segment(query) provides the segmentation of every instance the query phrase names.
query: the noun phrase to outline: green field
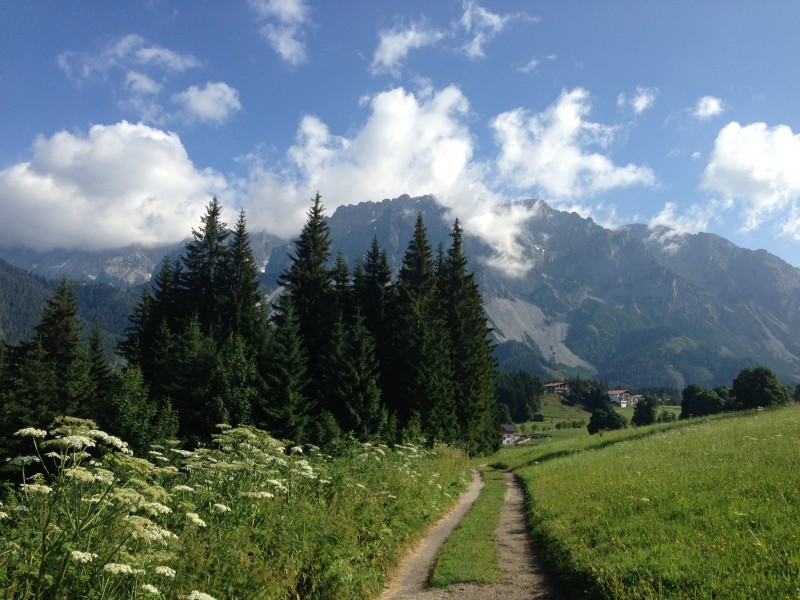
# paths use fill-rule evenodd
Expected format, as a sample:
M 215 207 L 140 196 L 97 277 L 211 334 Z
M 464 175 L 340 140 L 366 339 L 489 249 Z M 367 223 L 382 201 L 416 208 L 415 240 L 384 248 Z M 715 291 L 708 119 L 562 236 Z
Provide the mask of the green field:
M 503 450 L 498 456 L 498 463 L 514 467 L 528 489 L 532 533 L 546 560 L 571 590 L 580 590 L 579 597 L 614 598 L 796 598 L 800 593 L 800 406 L 748 414 L 636 428 L 579 439 L 561 440 L 531 448 Z

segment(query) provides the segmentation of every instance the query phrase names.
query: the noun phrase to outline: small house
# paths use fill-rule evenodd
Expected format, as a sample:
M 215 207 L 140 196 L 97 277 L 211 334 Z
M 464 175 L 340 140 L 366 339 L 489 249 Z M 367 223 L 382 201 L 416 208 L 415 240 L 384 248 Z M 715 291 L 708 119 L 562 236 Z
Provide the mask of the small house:
M 626 408 L 630 403 L 631 399 L 631 395 L 628 390 L 609 390 L 608 395 L 611 402 L 620 406 L 620 408 Z
M 545 393 L 551 394 L 555 394 L 561 396 L 566 396 L 569 392 L 569 387 L 567 383 L 562 381 L 563 382 L 557 382 L 549 383 L 544 385 Z
M 512 445 L 518 438 L 517 431 L 516 427 L 512 424 L 500 424 L 501 445 L 505 446 Z

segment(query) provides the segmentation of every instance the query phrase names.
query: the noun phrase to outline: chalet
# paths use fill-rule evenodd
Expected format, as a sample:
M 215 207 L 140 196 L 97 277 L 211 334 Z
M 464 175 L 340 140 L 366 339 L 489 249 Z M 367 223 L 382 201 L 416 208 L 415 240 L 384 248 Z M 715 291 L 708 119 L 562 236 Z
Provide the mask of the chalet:
M 545 393 L 554 394 L 561 396 L 567 395 L 569 393 L 570 389 L 566 382 L 552 382 L 544 385 Z
M 505 446 L 513 444 L 518 438 L 517 431 L 516 427 L 512 424 L 500 424 L 501 445 Z
M 608 395 L 611 402 L 620 406 L 620 408 L 626 408 L 631 402 L 631 395 L 628 390 L 609 390 Z
M 644 396 L 642 395 L 632 395 L 630 398 L 629 405 L 634 407 L 637 406 L 638 402 L 644 398 Z

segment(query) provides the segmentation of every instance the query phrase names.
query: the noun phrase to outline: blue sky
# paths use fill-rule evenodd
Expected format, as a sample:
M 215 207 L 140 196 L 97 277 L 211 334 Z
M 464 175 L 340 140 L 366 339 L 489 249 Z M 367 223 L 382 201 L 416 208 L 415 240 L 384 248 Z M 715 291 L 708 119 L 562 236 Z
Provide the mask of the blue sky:
M 338 205 L 430 192 L 494 247 L 512 271 L 519 248 L 515 235 L 525 211 L 497 211 L 499 204 L 523 198 L 542 198 L 556 208 L 574 210 L 608 227 L 637 222 L 671 226 L 680 232 L 714 231 L 747 248 L 764 248 L 800 267 L 800 3 L 793 1 L 510 1 L 359 1 L 261 0 L 187 3 L 152 0 L 144 2 L 6 3 L 0 27 L 0 243 L 7 246 L 103 248 L 183 239 L 197 224 L 212 194 L 221 198 L 229 223 L 240 206 L 246 208 L 250 230 L 266 229 L 288 238 L 299 232 L 311 197 L 319 190 L 330 215 Z

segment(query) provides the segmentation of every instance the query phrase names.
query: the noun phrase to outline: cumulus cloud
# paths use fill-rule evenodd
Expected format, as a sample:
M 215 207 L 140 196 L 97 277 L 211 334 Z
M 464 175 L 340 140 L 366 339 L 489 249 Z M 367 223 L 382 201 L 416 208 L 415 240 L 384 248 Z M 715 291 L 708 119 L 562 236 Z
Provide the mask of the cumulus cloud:
M 494 13 L 483 7 L 473 0 L 466 0 L 463 4 L 463 13 L 459 24 L 471 38 L 469 42 L 463 46 L 462 50 L 472 59 L 485 57 L 484 45 L 492 40 L 512 22 L 516 20 L 525 20 L 537 23 L 538 19 L 521 13 L 503 15 Z
M 373 74 L 387 72 L 397 76 L 399 72 L 399 66 L 411 50 L 435 44 L 446 36 L 443 32 L 428 28 L 421 24 L 412 23 L 408 28 L 397 27 L 379 32 L 379 43 L 374 54 L 370 69 Z
M 729 200 L 716 200 L 704 205 L 694 204 L 683 210 L 674 202 L 667 202 L 662 210 L 649 221 L 648 225 L 652 228 L 667 227 L 668 229 L 658 234 L 664 239 L 687 233 L 695 233 L 708 230 L 709 225 L 713 222 L 719 222 L 721 214 L 732 206 Z
M 111 125 L 95 125 L 84 135 L 61 131 L 48 138 L 40 137 L 35 140 L 31 161 L 16 164 L 0 172 L 0 195 L 3 199 L 4 218 L 0 222 L 0 238 L 7 246 L 21 246 L 44 250 L 59 247 L 97 249 L 117 247 L 133 243 L 152 244 L 183 239 L 199 219 L 212 195 L 225 194 L 227 187 L 224 177 L 210 169 L 199 170 L 193 165 L 178 135 L 141 124 L 123 122 Z
M 800 240 L 800 217 L 798 206 L 800 199 L 800 134 L 796 134 L 786 125 L 769 127 L 764 123 L 755 123 L 744 126 L 732 121 L 719 132 L 709 161 L 704 172 L 701 184 L 704 189 L 719 194 L 735 203 L 742 213 L 743 219 L 742 229 L 748 231 L 758 227 L 771 218 L 779 216 L 781 221 L 780 228 L 783 233 Z
M 116 69 L 127 72 L 131 67 L 147 67 L 172 72 L 183 72 L 189 69 L 199 67 L 202 63 L 191 54 L 178 52 L 161 46 L 150 44 L 140 35 L 130 34 L 107 43 L 97 52 L 81 52 L 69 51 L 59 54 L 57 58 L 58 64 L 68 77 L 79 84 L 95 78 L 103 78 Z
M 66 52 L 59 55 L 58 62 L 68 77 L 80 85 L 90 81 L 102 81 L 119 87 L 120 107 L 135 114 L 140 121 L 159 126 L 171 121 L 190 123 L 202 122 L 219 124 L 227 120 L 231 114 L 241 108 L 237 90 L 222 82 L 208 82 L 203 86 L 192 85 L 184 91 L 172 94 L 172 102 L 182 107 L 179 112 L 170 114 L 165 111 L 161 101 L 170 92 L 165 92 L 166 85 L 174 74 L 202 66 L 201 62 L 191 54 L 179 52 L 149 43 L 142 36 L 131 34 L 109 42 L 97 53 Z
M 617 132 L 615 127 L 592 122 L 586 119 L 591 109 L 588 92 L 581 88 L 562 93 L 556 102 L 541 113 L 531 114 L 521 107 L 498 115 L 491 124 L 500 149 L 497 166 L 501 181 L 508 188 L 522 190 L 535 190 L 557 200 L 566 200 L 588 197 L 607 190 L 635 185 L 655 185 L 655 175 L 648 167 L 631 164 L 617 167 L 606 154 L 590 151 L 592 147 L 606 148 L 613 143 Z
M 244 203 L 252 227 L 262 226 L 281 236 L 295 236 L 305 220 L 311 190 L 322 190 L 324 203 L 330 213 L 339 205 L 396 196 L 406 193 L 413 195 L 432 194 L 462 220 L 467 230 L 482 237 L 498 251 L 493 259 L 510 273 L 520 274 L 527 269 L 516 236 L 521 221 L 527 213 L 524 209 L 498 210 L 503 199 L 485 185 L 488 166 L 473 160 L 474 141 L 468 128 L 469 104 L 462 92 L 454 85 L 435 92 L 416 94 L 399 87 L 372 96 L 368 101 L 370 114 L 364 125 L 350 137 L 336 135 L 317 117 L 309 115 L 301 120 L 294 145 L 288 151 L 283 165 L 267 165 L 262 161 L 254 161 L 250 176 L 251 185 Z
M 632 97 L 628 98 L 625 93 L 620 93 L 617 100 L 617 105 L 621 108 L 629 105 L 637 116 L 641 114 L 653 105 L 659 92 L 657 88 L 653 87 L 649 87 L 637 86 L 636 90 Z
M 304 0 L 249 0 L 250 7 L 255 13 L 261 25 L 261 32 L 278 55 L 286 62 L 293 66 L 299 65 L 307 61 L 304 26 L 308 25 L 310 9 Z
M 182 113 L 185 119 L 191 122 L 197 121 L 208 122 L 219 124 L 227 121 L 231 114 L 241 109 L 241 105 L 237 90 L 222 82 L 207 82 L 203 87 L 191 86 L 186 90 L 172 96 L 172 101 L 182 107 Z
M 725 108 L 721 99 L 711 96 L 705 96 L 698 99 L 692 112 L 692 115 L 699 120 L 706 120 L 723 113 Z

